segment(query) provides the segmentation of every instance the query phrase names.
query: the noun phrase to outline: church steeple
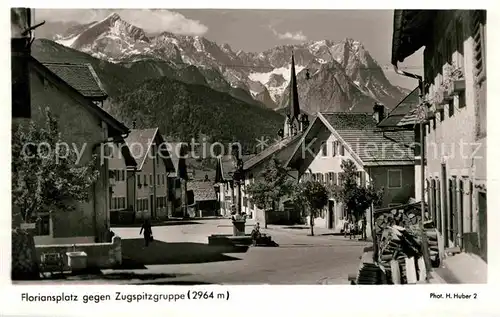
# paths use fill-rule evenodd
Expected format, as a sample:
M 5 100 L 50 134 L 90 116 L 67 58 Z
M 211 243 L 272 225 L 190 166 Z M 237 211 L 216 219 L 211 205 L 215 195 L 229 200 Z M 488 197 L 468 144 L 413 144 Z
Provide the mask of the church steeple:
M 296 119 L 298 122 L 298 117 L 300 113 L 299 99 L 298 96 L 297 81 L 296 77 L 294 57 L 293 53 L 292 52 L 291 63 L 291 73 L 290 80 L 289 113 L 291 121 L 295 121 Z
M 292 51 L 291 62 L 290 87 L 290 91 L 288 108 L 286 112 L 287 116 L 285 120 L 284 129 L 284 136 L 286 137 L 295 135 L 299 132 L 300 128 L 300 110 L 298 94 L 297 83 L 295 68 L 294 56 Z

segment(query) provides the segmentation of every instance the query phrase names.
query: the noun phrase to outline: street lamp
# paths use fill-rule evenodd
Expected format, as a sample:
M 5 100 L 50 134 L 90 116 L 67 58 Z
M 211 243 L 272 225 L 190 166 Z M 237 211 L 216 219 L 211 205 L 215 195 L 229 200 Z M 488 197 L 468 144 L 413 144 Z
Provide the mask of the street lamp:
M 238 146 L 233 145 L 232 152 L 233 163 L 235 169 L 233 175 L 232 174 L 233 182 L 237 186 L 236 209 L 236 214 L 232 217 L 233 227 L 233 235 L 238 236 L 245 236 L 245 224 L 246 220 L 244 216 L 242 216 L 241 209 L 241 197 L 242 191 L 241 187 L 244 180 L 243 160 L 241 158 L 239 154 L 239 150 Z
M 239 153 L 239 149 L 237 146 L 233 145 L 232 154 L 233 162 L 235 170 L 232 176 L 233 180 L 233 183 L 236 185 L 237 189 L 236 213 L 236 214 L 241 215 L 241 188 L 242 184 L 241 184 L 244 180 L 243 161 L 240 156 Z

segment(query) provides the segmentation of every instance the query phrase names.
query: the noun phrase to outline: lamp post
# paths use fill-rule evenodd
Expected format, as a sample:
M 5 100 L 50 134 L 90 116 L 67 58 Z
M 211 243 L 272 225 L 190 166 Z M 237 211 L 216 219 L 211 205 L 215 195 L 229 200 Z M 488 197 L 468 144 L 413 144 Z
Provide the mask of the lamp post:
M 246 217 L 242 216 L 241 209 L 241 182 L 244 181 L 243 161 L 240 156 L 238 147 L 233 145 L 232 154 L 233 162 L 235 169 L 232 178 L 233 178 L 233 182 L 236 186 L 237 190 L 236 195 L 236 214 L 232 217 L 233 227 L 233 234 L 236 236 L 240 236 L 245 235 L 245 229 Z
M 216 196 L 217 205 L 216 203 L 217 215 L 216 213 L 217 217 L 220 213 L 220 187 L 218 183 L 214 183 L 213 188 L 214 186 L 214 191 L 216 195 Z

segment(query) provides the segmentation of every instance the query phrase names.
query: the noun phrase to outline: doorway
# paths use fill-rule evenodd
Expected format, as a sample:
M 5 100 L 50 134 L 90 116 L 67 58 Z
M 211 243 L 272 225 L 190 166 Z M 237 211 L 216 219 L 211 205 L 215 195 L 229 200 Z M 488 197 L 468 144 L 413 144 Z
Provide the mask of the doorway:
M 478 227 L 479 235 L 480 255 L 483 260 L 487 263 L 487 197 L 485 192 L 478 192 Z
M 330 200 L 328 202 L 328 229 L 333 229 L 334 227 L 334 201 Z

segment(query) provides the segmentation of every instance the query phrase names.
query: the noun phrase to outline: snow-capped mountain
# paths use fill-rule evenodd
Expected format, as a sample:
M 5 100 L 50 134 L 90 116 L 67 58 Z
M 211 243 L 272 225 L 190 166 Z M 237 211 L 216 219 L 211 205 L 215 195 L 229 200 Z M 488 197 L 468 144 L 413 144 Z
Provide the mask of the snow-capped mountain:
M 253 98 L 272 108 L 280 108 L 286 105 L 290 71 L 290 59 L 293 51 L 295 58 L 301 106 L 310 111 L 371 111 L 374 102 L 379 101 L 392 108 L 403 97 L 406 91 L 391 84 L 387 79 L 382 69 L 360 42 L 350 39 L 339 42 L 325 40 L 293 45 L 280 46 L 258 53 L 235 51 L 227 44 L 220 45 L 203 37 L 178 35 L 166 32 L 150 36 L 143 30 L 121 19 L 115 12 L 103 20 L 83 25 L 75 25 L 63 33 L 55 35 L 51 38 L 61 44 L 111 62 L 126 64 L 140 62 L 170 61 L 182 68 L 188 65 L 194 65 L 205 78 L 201 84 L 207 84 L 216 90 L 243 89 Z

